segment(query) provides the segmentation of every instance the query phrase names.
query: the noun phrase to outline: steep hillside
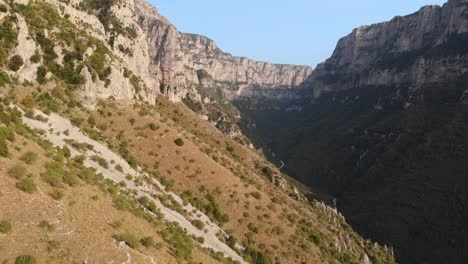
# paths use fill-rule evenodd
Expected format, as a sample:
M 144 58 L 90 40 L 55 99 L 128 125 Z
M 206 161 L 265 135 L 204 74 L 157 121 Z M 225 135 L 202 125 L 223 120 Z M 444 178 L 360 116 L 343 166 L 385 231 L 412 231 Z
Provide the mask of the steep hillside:
M 468 259 L 465 249 L 467 245 L 468 185 L 466 178 L 466 130 L 467 126 L 466 107 L 468 56 L 466 33 L 468 29 L 468 1 L 451 0 L 443 6 L 429 6 L 412 15 L 396 18 L 388 22 L 359 28 L 339 42 L 333 56 L 317 68 L 302 86 L 310 91 L 302 97 L 291 100 L 280 100 L 240 98 L 235 104 L 242 114 L 241 125 L 243 132 L 275 162 L 285 165 L 284 170 L 290 175 L 312 187 L 315 195 L 337 202 L 337 207 L 360 233 L 395 247 L 396 261 L 403 263 L 466 263 Z
M 366 86 L 395 86 L 409 84 L 415 86 L 425 83 L 449 81 L 467 72 L 466 62 L 468 31 L 468 2 L 464 0 L 450 0 L 442 6 L 427 6 L 415 13 L 404 17 L 397 17 L 388 22 L 357 28 L 350 34 L 339 41 L 333 55 L 325 62 L 319 65 L 312 75 L 304 82 L 303 86 L 312 89 L 315 97 L 330 91 L 337 91 Z
M 291 181 L 255 152 L 224 135 L 212 124 L 203 120 L 183 104 L 173 102 L 177 95 L 164 97 L 159 90 L 162 84 L 152 64 L 157 62 L 148 48 L 147 36 L 139 25 L 148 19 L 133 12 L 139 8 L 156 16 L 156 11 L 140 1 L 0 1 L 0 178 L 0 197 L 5 201 L 0 204 L 0 261 L 36 260 L 40 262 L 97 263 L 105 262 L 156 263 L 368 263 L 394 263 L 392 250 L 360 237 L 337 211 L 317 201 L 308 201 Z M 260 77 L 252 83 L 273 87 L 293 84 L 299 80 Z M 263 70 L 282 68 L 263 63 Z M 166 57 L 167 63 L 174 63 L 172 57 Z M 251 61 L 229 57 L 235 61 Z

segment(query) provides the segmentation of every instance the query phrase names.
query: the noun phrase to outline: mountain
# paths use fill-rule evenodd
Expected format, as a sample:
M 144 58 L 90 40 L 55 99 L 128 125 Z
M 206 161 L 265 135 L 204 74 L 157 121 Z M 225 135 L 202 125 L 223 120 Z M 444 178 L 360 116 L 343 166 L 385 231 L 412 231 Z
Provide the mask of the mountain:
M 313 89 L 315 97 L 330 91 L 337 91 L 366 86 L 381 86 L 410 84 L 416 86 L 427 83 L 450 81 L 466 73 L 466 59 L 467 48 L 465 44 L 468 38 L 468 12 L 465 0 L 451 0 L 443 6 L 427 6 L 415 13 L 404 17 L 396 17 L 388 22 L 357 28 L 350 34 L 339 41 L 333 55 L 318 67 L 303 85 Z
M 251 90 L 279 98 L 292 92 L 311 71 L 309 67 L 271 64 L 233 57 L 220 51 L 212 42 L 204 37 L 180 33 L 149 4 L 138 0 L 88 0 L 8 1 L 0 0 L 0 199 L 0 262 L 10 263 L 312 263 L 395 263 L 392 249 L 363 238 L 356 233 L 337 210 L 315 200 L 307 200 L 303 193 L 307 188 L 283 174 L 257 152 L 220 132 L 220 125 L 233 135 L 235 124 L 227 125 L 237 111 L 226 98 L 241 97 Z M 181 100 L 193 108 L 201 106 L 200 114 L 191 110 Z
M 468 57 L 468 1 L 451 0 L 442 6 L 428 6 L 413 14 L 395 18 L 387 22 L 359 28 L 340 40 L 331 58 L 317 67 L 310 76 L 298 89 L 303 94 L 291 100 L 280 100 L 265 98 L 238 98 L 235 104 L 242 114 L 240 125 L 244 133 L 257 147 L 261 147 L 269 159 L 280 165 L 285 164 L 283 171 L 312 187 L 314 197 L 335 201 L 339 210 L 359 233 L 395 247 L 396 261 L 403 263 L 464 263 L 468 261 L 467 248 L 468 185 L 466 171 L 468 167 L 466 154 L 468 121 L 467 117 Z

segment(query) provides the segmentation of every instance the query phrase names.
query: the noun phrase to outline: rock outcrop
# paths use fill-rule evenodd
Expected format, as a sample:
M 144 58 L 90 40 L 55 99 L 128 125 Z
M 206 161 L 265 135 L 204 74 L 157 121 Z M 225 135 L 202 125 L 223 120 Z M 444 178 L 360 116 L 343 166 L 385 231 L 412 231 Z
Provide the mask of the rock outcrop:
M 414 14 L 402 17 L 396 17 L 388 22 L 357 28 L 350 34 L 339 41 L 333 55 L 325 62 L 319 65 L 303 86 L 312 89 L 315 97 L 320 96 L 323 92 L 343 90 L 370 85 L 374 86 L 408 84 L 417 86 L 424 83 L 435 82 L 452 79 L 468 71 L 468 48 L 464 44 L 468 38 L 468 0 L 451 0 L 442 6 L 433 5 L 424 7 Z

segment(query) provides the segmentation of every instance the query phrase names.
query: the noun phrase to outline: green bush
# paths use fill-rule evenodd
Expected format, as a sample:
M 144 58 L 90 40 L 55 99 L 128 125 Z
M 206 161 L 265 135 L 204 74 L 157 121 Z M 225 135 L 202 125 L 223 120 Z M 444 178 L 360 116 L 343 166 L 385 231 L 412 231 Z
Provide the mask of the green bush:
M 87 123 L 91 126 L 95 126 L 96 124 L 95 118 L 92 116 L 91 116 L 87 119 Z
M 10 221 L 0 221 L 0 233 L 6 234 L 10 232 L 11 232 L 12 228 L 12 225 Z
M 12 166 L 7 172 L 8 175 L 15 178 L 19 180 L 25 176 L 27 172 L 26 168 L 24 166 L 20 164 L 15 164 L 17 165 Z
M 24 178 L 20 180 L 16 185 L 17 188 L 27 193 L 31 194 L 37 191 L 37 187 L 32 178 Z
M 42 66 L 39 66 L 37 70 L 37 72 L 36 81 L 41 84 L 42 84 L 46 83 L 46 78 L 47 72 L 48 72 L 46 68 Z
M 55 227 L 47 221 L 45 220 L 43 220 L 39 223 L 38 227 L 39 227 L 46 230 L 51 232 L 54 231 Z
M 117 240 L 120 242 L 125 242 L 125 244 L 134 249 L 136 249 L 140 247 L 141 245 L 140 240 L 138 240 L 136 236 L 130 233 L 125 233 L 115 236 L 116 240 Z
M 252 191 L 251 196 L 258 200 L 261 199 L 261 194 L 257 191 L 253 192 Z
M 173 247 L 174 253 L 177 257 L 181 257 L 187 260 L 191 259 L 192 252 L 194 245 L 192 238 L 179 226 L 175 225 L 172 225 L 167 228 L 160 231 L 163 238 L 170 242 Z
M 31 151 L 29 151 L 27 152 L 21 156 L 20 160 L 21 160 L 26 163 L 26 164 L 31 165 L 37 160 L 38 156 L 35 152 Z
M 76 172 L 74 171 L 70 171 L 72 172 L 66 173 L 63 176 L 63 181 L 68 185 L 72 187 L 78 185 L 79 183 L 79 179 Z
M 3 4 L 0 4 L 0 12 L 3 12 L 4 13 L 8 11 L 7 7 Z
M 0 133 L 0 156 L 3 157 L 7 157 L 9 152 L 8 149 L 7 143 L 4 135 Z
M 102 167 L 106 169 L 109 169 L 109 165 L 107 161 L 103 158 L 99 156 L 95 155 L 90 158 L 97 163 Z
M 247 248 L 245 251 L 245 256 L 246 254 L 247 258 L 246 260 L 253 264 L 268 264 L 272 263 L 271 259 L 267 256 L 262 253 L 255 250 L 251 248 Z
M 34 256 L 28 255 L 20 255 L 22 256 L 18 256 L 15 261 L 15 264 L 36 264 L 36 258 Z
M 197 239 L 196 239 L 198 243 L 203 244 L 205 241 L 204 237 L 197 237 Z
M 30 96 L 32 95 L 28 95 L 23 99 L 21 100 L 21 104 L 28 108 L 32 108 L 35 107 L 36 103 L 34 97 Z
M 150 247 L 154 247 L 155 245 L 155 243 L 153 237 L 149 236 L 142 238 L 140 242 L 141 242 L 142 245 L 148 248 Z
M 43 175 L 43 179 L 50 185 L 54 187 L 60 187 L 62 186 L 63 176 L 65 173 L 63 168 L 63 164 L 62 164 L 58 162 L 50 162 L 45 165 L 46 169 L 46 171 Z
M 41 59 L 41 56 L 37 50 L 36 50 L 35 54 L 30 57 L 30 61 L 34 63 L 39 63 Z
M 63 192 L 57 189 L 55 189 L 50 193 L 49 194 L 53 199 L 59 201 L 57 200 L 61 200 L 64 196 Z
M 115 166 L 115 170 L 119 171 L 119 172 L 123 173 L 123 167 L 120 165 L 118 164 Z
M 174 140 L 174 143 L 178 146 L 183 146 L 185 143 L 183 139 L 181 138 L 176 138 L 178 139 Z
M 8 67 L 13 71 L 18 71 L 24 63 L 23 58 L 19 55 L 14 55 L 10 60 L 8 64 Z
M 195 219 L 197 220 L 193 220 L 192 223 L 191 221 L 192 225 L 201 230 L 204 228 L 204 224 L 201 220 Z

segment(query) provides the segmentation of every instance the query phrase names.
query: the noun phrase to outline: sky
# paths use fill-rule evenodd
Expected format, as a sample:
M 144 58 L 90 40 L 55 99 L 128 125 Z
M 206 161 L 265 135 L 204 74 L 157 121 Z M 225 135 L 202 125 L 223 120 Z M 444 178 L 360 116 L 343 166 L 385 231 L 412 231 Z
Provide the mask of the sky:
M 204 35 L 214 40 L 222 50 L 237 56 L 245 56 L 253 59 L 277 63 L 309 65 L 314 66 L 323 61 L 331 55 L 339 39 L 348 34 L 356 27 L 389 20 L 395 16 L 410 14 L 418 10 L 421 6 L 435 4 L 442 5 L 447 0 L 281 0 L 149 0 L 163 16 L 167 17 L 180 31 Z

